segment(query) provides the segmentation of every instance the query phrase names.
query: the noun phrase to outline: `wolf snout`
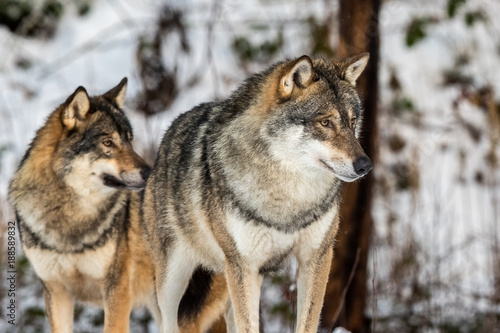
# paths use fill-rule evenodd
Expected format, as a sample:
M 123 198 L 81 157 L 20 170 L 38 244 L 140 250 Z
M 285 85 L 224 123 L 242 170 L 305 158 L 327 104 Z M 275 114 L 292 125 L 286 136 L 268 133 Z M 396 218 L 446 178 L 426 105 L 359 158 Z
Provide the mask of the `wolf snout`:
M 140 166 L 136 166 L 134 169 L 126 171 L 127 172 L 122 172 L 121 176 L 129 186 L 143 188 L 145 185 L 148 178 L 151 173 L 152 169 L 147 163 L 141 161 Z
M 357 159 L 353 162 L 353 168 L 357 175 L 362 176 L 366 175 L 373 167 L 371 160 L 366 156 L 364 156 Z
M 147 178 L 147 175 L 149 175 L 150 171 L 149 169 L 136 169 L 132 171 L 122 172 L 120 176 L 125 188 L 133 190 L 139 190 L 145 187 Z

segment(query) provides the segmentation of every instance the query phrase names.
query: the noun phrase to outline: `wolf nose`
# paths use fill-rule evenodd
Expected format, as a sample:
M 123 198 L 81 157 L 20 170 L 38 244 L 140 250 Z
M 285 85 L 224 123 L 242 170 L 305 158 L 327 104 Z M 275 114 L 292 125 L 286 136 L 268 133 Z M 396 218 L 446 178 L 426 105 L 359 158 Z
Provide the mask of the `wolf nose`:
M 143 179 L 145 181 L 147 180 L 152 170 L 150 167 L 148 167 L 143 169 L 142 168 L 141 172 L 140 172 Z
M 357 175 L 364 175 L 368 173 L 373 167 L 370 159 L 366 156 L 357 159 L 353 164 L 354 169 Z

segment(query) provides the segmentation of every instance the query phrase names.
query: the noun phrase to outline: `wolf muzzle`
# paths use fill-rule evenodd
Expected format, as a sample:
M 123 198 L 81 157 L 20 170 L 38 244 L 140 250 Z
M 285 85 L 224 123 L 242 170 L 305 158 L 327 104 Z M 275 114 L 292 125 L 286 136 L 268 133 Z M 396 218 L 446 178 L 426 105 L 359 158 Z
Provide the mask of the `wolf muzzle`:
M 140 168 L 134 169 L 130 171 L 122 172 L 118 177 L 113 175 L 107 174 L 103 174 L 102 178 L 104 185 L 115 188 L 119 189 L 140 190 L 144 188 L 147 180 L 152 170 L 150 166 L 144 163 Z

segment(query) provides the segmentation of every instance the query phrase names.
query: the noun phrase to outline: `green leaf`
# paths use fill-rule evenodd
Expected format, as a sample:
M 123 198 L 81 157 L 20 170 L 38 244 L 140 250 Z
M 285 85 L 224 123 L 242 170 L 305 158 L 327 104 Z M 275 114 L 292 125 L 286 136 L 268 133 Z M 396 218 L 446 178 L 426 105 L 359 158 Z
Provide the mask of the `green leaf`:
M 466 0 L 448 0 L 447 8 L 448 16 L 451 18 L 453 18 L 456 14 L 459 8 L 460 7 L 465 4 Z
M 405 96 L 404 96 L 397 98 L 393 101 L 392 105 L 395 110 L 400 111 L 405 111 L 414 112 L 415 108 L 413 103 L 411 99 Z
M 235 51 L 241 59 L 245 61 L 252 60 L 254 60 L 253 59 L 255 55 L 255 51 L 252 45 L 249 40 L 245 37 L 236 37 L 233 41 L 232 46 Z
M 50 1 L 46 3 L 44 8 L 44 12 L 47 17 L 59 18 L 62 16 L 64 8 L 62 4 L 60 2 L 56 1 Z
M 475 23 L 479 21 L 484 22 L 487 20 L 487 17 L 485 13 L 481 10 L 476 10 L 478 11 L 471 11 L 466 13 L 464 17 L 466 25 L 469 27 L 472 27 Z
M 30 307 L 24 310 L 24 315 L 31 317 L 45 317 L 46 314 L 44 309 L 40 307 Z
M 310 16 L 307 20 L 307 23 L 309 27 L 312 45 L 312 49 L 311 53 L 314 55 L 317 55 L 329 57 L 335 57 L 335 51 L 330 44 L 330 31 L 328 22 L 318 21 L 314 16 Z
M 236 53 L 242 61 L 257 61 L 268 62 L 273 56 L 279 52 L 283 45 L 284 41 L 282 30 L 278 30 L 275 38 L 265 41 L 259 44 L 255 44 L 250 41 L 247 37 L 243 36 L 239 36 L 235 37 L 232 43 L 232 47 Z
M 0 9 L 0 25 L 6 26 L 13 32 L 17 31 L 24 19 L 30 16 L 33 10 L 33 5 L 31 2 L 25 1 L 6 0 L 1 2 Z
M 265 24 L 253 24 L 252 26 L 251 24 L 251 29 L 257 31 L 265 31 L 269 30 L 269 25 Z
M 407 29 L 406 38 L 406 46 L 411 47 L 425 38 L 427 34 L 427 28 L 430 22 L 431 24 L 431 19 L 427 17 L 421 18 L 414 18 L 410 23 Z
M 80 16 L 84 16 L 88 14 L 90 11 L 90 4 L 84 4 L 78 8 L 78 13 Z

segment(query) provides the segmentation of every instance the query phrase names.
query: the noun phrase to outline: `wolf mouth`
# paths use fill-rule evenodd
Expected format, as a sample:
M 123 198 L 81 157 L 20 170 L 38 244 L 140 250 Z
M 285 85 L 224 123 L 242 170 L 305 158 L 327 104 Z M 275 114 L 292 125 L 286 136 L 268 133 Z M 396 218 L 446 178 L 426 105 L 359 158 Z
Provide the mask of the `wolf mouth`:
M 355 176 L 355 177 L 343 175 L 338 174 L 328 163 L 321 159 L 319 161 L 330 171 L 338 178 L 345 182 L 351 182 L 356 180 L 360 177 Z
M 111 175 L 107 174 L 103 174 L 102 178 L 104 185 L 111 187 L 118 188 L 124 188 L 128 186 L 126 184 L 115 177 Z
M 329 170 L 334 173 L 335 173 L 335 172 L 332 167 L 327 164 L 323 159 L 318 160 Z
M 103 174 L 102 178 L 104 185 L 108 186 L 113 188 L 124 189 L 124 188 L 133 190 L 136 189 L 141 189 L 142 187 L 129 184 L 127 184 L 117 178 L 116 177 L 109 174 Z
M 120 189 L 136 190 L 140 190 L 144 188 L 144 184 L 134 184 L 126 183 L 113 176 L 109 174 L 103 174 L 102 178 L 104 185 L 110 187 Z

